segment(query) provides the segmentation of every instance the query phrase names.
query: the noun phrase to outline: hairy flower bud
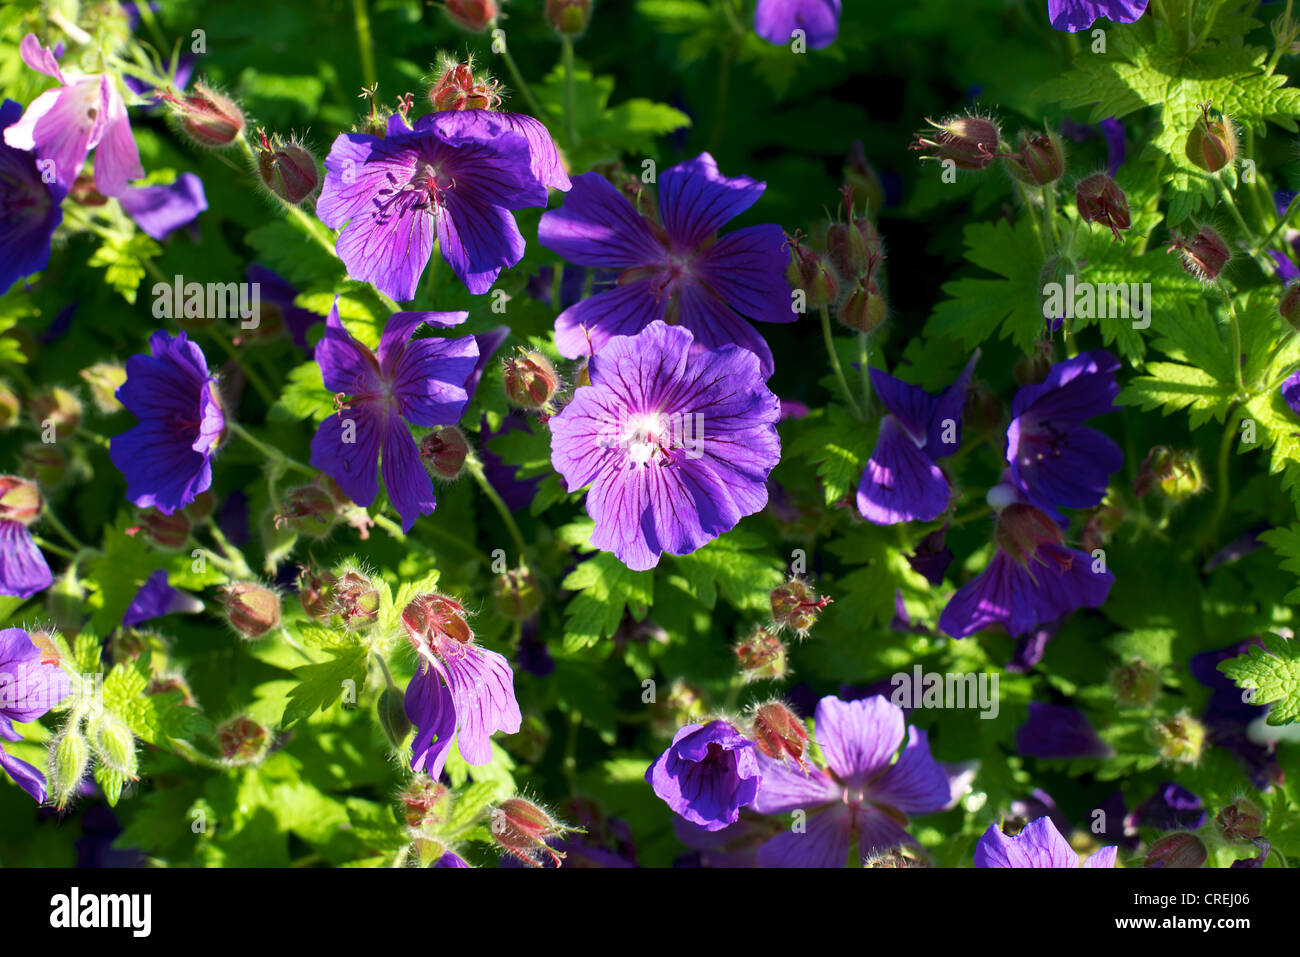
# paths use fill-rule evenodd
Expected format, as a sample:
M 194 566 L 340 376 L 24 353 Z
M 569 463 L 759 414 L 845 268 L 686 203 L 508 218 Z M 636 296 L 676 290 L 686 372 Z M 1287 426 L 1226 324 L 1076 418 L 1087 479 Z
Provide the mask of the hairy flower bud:
M 57 809 L 62 810 L 76 794 L 89 766 L 91 752 L 88 742 L 80 730 L 79 723 L 70 723 L 51 743 L 46 774 L 49 798 Z
M 457 25 L 474 32 L 483 32 L 496 21 L 498 14 L 498 6 L 495 0 L 445 0 L 444 10 L 448 18 Z
M 809 734 L 803 724 L 786 705 L 778 701 L 761 705 L 755 710 L 752 723 L 752 736 L 756 746 L 760 751 L 774 759 L 784 761 L 791 758 L 797 766 L 804 770 L 804 753 Z
M 104 362 L 97 362 L 79 372 L 80 377 L 88 384 L 93 402 L 100 412 L 106 415 L 113 414 L 123 408 L 114 393 L 126 382 L 126 372 L 124 366 L 118 363 Z
M 501 104 L 500 83 L 490 77 L 475 75 L 472 61 L 462 64 L 453 59 L 447 59 L 442 62 L 438 78 L 429 90 L 428 98 L 435 111 L 488 110 L 497 109 Z
M 586 29 L 590 20 L 592 9 L 592 0 L 545 0 L 544 15 L 547 22 L 555 32 L 567 36 L 576 36 L 582 34 Z
M 94 752 L 97 759 L 110 768 L 131 780 L 136 778 L 138 766 L 135 737 L 124 721 L 112 712 L 103 711 L 90 727 L 94 741 Z
M 415 829 L 431 824 L 436 825 L 447 820 L 451 807 L 451 790 L 424 774 L 418 774 L 398 793 L 403 817 L 408 827 Z
M 1221 809 L 1214 820 L 1220 834 L 1228 841 L 1251 841 L 1262 836 L 1264 813 L 1257 805 L 1243 797 L 1238 797 L 1230 804 Z
M 227 619 L 239 634 L 250 639 L 260 638 L 279 625 L 281 618 L 280 595 L 276 592 L 260 584 L 249 582 L 237 582 L 225 586 L 222 598 Z
M 348 630 L 355 630 L 368 627 L 377 620 L 381 603 L 380 595 L 370 578 L 353 569 L 342 574 L 331 586 L 332 597 L 331 611 L 340 617 Z
M 559 378 L 550 360 L 540 352 L 531 351 L 503 360 L 505 390 L 508 400 L 519 407 L 530 410 L 546 410 L 559 387 Z
M 757 628 L 747 637 L 737 642 L 733 649 L 745 680 L 752 681 L 767 679 L 780 679 L 788 673 L 787 656 L 787 646 L 777 635 L 767 628 Z
M 1013 376 L 1020 385 L 1033 385 L 1041 383 L 1045 380 L 1055 360 L 1055 348 L 1052 342 L 1046 339 L 1038 339 L 1032 353 L 1018 359 L 1013 368 Z
M 142 534 L 147 541 L 161 549 L 174 552 L 183 549 L 189 540 L 192 528 L 191 520 L 183 510 L 178 510 L 167 516 L 153 507 L 140 511 L 137 516 L 137 524 L 126 530 L 128 535 Z
M 888 308 L 878 285 L 874 279 L 866 278 L 859 280 L 846 299 L 838 308 L 836 315 L 840 324 L 862 333 L 870 333 L 880 326 L 887 316 Z
M 826 240 L 827 255 L 838 274 L 848 283 L 873 277 L 884 258 L 883 243 L 876 227 L 865 217 L 858 216 L 846 223 L 834 223 L 827 229 Z
M 334 601 L 333 588 L 338 579 L 328 571 L 318 573 L 308 566 L 303 566 L 300 570 L 297 583 L 300 602 L 305 613 L 313 620 L 319 622 L 328 622 L 333 612 Z
M 268 729 L 246 715 L 239 715 L 219 726 L 216 734 L 220 752 L 227 763 L 233 766 L 242 766 L 258 762 L 266 754 L 271 742 L 271 735 Z
M 792 289 L 802 290 L 805 295 L 805 305 L 810 308 L 816 308 L 833 303 L 839 296 L 839 282 L 826 257 L 799 243 L 798 239 L 788 237 L 786 241 L 792 255 L 785 276 Z
M 328 534 L 338 521 L 338 511 L 330 495 L 321 487 L 315 484 L 293 487 L 284 494 L 281 511 L 273 516 L 274 527 L 278 530 L 283 526 L 298 534 L 313 538 L 321 538 Z
M 1202 723 L 1184 711 L 1157 723 L 1153 729 L 1154 738 L 1162 757 L 1171 762 L 1183 764 L 1197 764 L 1205 746 L 1206 730 Z
M 411 730 L 412 725 L 405 711 L 403 693 L 394 687 L 389 686 L 380 693 L 377 703 L 377 717 L 384 734 L 392 745 L 400 748 Z
M 462 473 L 469 451 L 469 444 L 463 432 L 457 426 L 442 426 L 425 435 L 419 443 L 419 455 L 434 477 L 450 481 L 455 479 Z
M 547 841 L 562 836 L 571 829 L 558 822 L 539 806 L 523 798 L 515 797 L 502 802 L 492 813 L 491 826 L 492 836 L 499 848 L 524 863 L 536 867 L 543 867 L 542 856 L 548 855 L 558 868 L 565 855 L 548 846 Z
M 845 185 L 851 187 L 856 201 L 855 208 L 867 213 L 872 213 L 881 209 L 885 202 L 885 191 L 877 172 L 867 159 L 862 141 L 854 141 L 846 158 L 843 171 Z
M 291 205 L 298 205 L 316 192 L 320 184 L 320 173 L 316 159 L 298 139 L 291 139 L 286 143 L 277 134 L 268 139 L 265 131 L 259 130 L 260 144 L 256 152 L 257 172 L 264 185 L 275 195 Z
M 1101 224 L 1112 230 L 1115 239 L 1120 240 L 1120 231 L 1130 228 L 1131 220 L 1127 197 L 1111 177 L 1104 173 L 1097 173 L 1080 180 L 1076 187 L 1076 202 L 1078 214 L 1084 222 Z
M 523 620 L 529 618 L 540 607 L 542 596 L 535 578 L 527 568 L 509 569 L 495 578 L 493 586 L 494 605 L 499 614 L 513 620 Z
M 1059 136 L 1052 132 L 1033 133 L 1021 132 L 1019 139 L 1019 148 L 1016 153 L 1004 156 L 1004 164 L 1013 177 L 1027 184 L 1041 187 L 1050 185 L 1060 179 L 1065 169 L 1064 154 Z
M 1171 449 L 1165 446 L 1156 446 L 1150 450 L 1133 481 L 1133 493 L 1141 498 L 1155 489 L 1173 502 L 1178 503 L 1203 491 L 1205 484 L 1194 453 Z
M 1126 662 L 1111 672 L 1109 682 L 1118 703 L 1125 707 L 1148 707 L 1161 695 L 1162 685 L 1159 671 L 1141 659 L 1133 659 Z
M 243 112 L 232 100 L 200 82 L 195 84 L 192 93 L 179 96 L 173 93 L 164 94 L 161 98 L 168 102 L 183 131 L 198 145 L 214 148 L 221 148 L 233 144 L 243 131 L 245 121 Z
M 1207 226 L 1200 226 L 1192 236 L 1180 236 L 1176 234 L 1168 246 L 1169 251 L 1179 251 L 1185 271 L 1194 277 L 1208 284 L 1216 280 L 1231 257 L 1231 251 L 1220 235 L 1213 229 Z
M 822 612 L 833 600 L 828 597 L 819 597 L 807 581 L 793 576 L 784 584 L 770 592 L 770 605 L 773 621 L 778 631 L 787 627 L 801 637 L 806 636 Z
M 31 525 L 39 516 L 44 502 L 36 485 L 22 478 L 10 475 L 0 475 L 0 521 L 17 522 L 25 526 Z
M 1195 123 L 1186 140 L 1185 155 L 1196 167 L 1211 173 L 1216 173 L 1233 163 L 1237 150 L 1235 134 L 1230 120 L 1221 115 L 1212 119 L 1210 104 L 1202 104 L 1202 115 Z
M 37 393 L 31 398 L 30 405 L 33 418 L 38 427 L 43 430 L 50 426 L 54 428 L 54 436 L 61 441 L 70 436 L 82 422 L 83 414 L 82 404 L 72 392 L 60 386 L 54 387 Z
M 940 123 L 928 120 L 932 129 L 919 132 L 909 149 L 929 152 L 927 157 L 944 161 L 951 160 L 959 170 L 984 170 L 995 160 L 1000 136 L 997 126 L 988 118 L 968 114 L 947 119 Z
M 474 638 L 467 621 L 468 614 L 462 603 L 446 595 L 438 593 L 427 593 L 412 600 L 402 611 L 401 619 L 413 647 L 421 654 L 446 652 L 458 645 L 468 645 Z
M 1201 868 L 1208 859 L 1208 852 L 1203 842 L 1194 834 L 1186 832 L 1179 832 L 1161 837 L 1150 846 L 1143 866 L 1147 868 Z
M 974 432 L 984 432 L 994 429 L 1001 422 L 1005 409 L 1005 405 L 997 394 L 982 380 L 977 379 L 971 383 L 963 409 L 963 425 Z

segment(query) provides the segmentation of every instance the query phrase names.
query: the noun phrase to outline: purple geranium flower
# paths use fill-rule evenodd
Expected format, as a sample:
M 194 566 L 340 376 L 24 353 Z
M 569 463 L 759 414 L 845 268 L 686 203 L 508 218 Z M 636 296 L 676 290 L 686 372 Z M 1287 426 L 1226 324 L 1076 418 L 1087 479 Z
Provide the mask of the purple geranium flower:
M 815 713 L 815 738 L 830 768 L 802 769 L 759 752 L 760 787 L 752 809 L 763 814 L 783 814 L 800 808 L 808 814 L 804 830 L 786 830 L 757 849 L 759 866 L 844 867 L 851 854 L 855 863 L 864 863 L 875 854 L 916 841 L 906 832 L 907 815 L 931 813 L 945 808 L 952 800 L 949 777 L 931 755 L 926 732 L 905 724 L 904 712 L 882 696 L 847 702 L 828 695 L 820 700 Z
M 1300 416 L 1300 370 L 1297 370 L 1283 382 L 1280 391 L 1284 400 L 1293 412 Z
M 686 725 L 677 732 L 671 745 L 647 769 L 645 778 L 660 798 L 675 812 L 687 820 L 708 830 L 719 830 L 737 821 L 740 809 L 753 801 L 759 788 L 757 750 L 735 727 L 723 720 L 713 720 L 706 725 L 694 724 Z
M 479 357 L 475 337 L 410 339 L 421 323 L 446 329 L 466 321 L 468 313 L 398 312 L 387 321 L 376 355 L 353 339 L 341 323 L 335 302 L 326 321 L 326 331 L 315 352 L 327 389 L 350 398 L 339 411 L 322 422 L 312 442 L 311 464 L 330 475 L 354 503 L 367 508 L 378 494 L 377 473 L 381 466 L 388 498 L 401 517 L 403 530 L 408 532 L 419 515 L 432 513 L 436 505 L 432 481 L 421 460 L 407 423 L 426 428 L 456 423 L 470 398 L 465 386 Z
M 421 662 L 405 693 L 404 706 L 407 717 L 415 727 L 411 767 L 415 772 L 424 771 L 435 780 L 441 775 L 454 736 L 461 755 L 469 765 L 480 766 L 492 763 L 491 734 L 500 729 L 511 735 L 519 731 L 522 717 L 514 692 L 512 669 L 502 655 L 475 645 L 459 605 L 444 596 L 429 594 L 415 598 L 402 613 L 402 622 Z
M 51 237 L 62 219 L 61 203 L 66 190 L 56 182 L 47 184 L 39 171 L 34 153 L 0 142 L 0 294 L 4 293 L 19 279 L 44 269 L 48 263 Z M 0 129 L 8 130 L 22 115 L 22 106 L 13 100 L 5 100 L 0 107 Z
M 661 553 L 690 554 L 767 504 L 767 475 L 780 459 L 780 444 L 775 425 L 780 413 L 779 399 L 765 386 L 757 357 L 734 344 L 696 353 L 690 330 L 656 321 L 636 336 L 614 336 L 589 365 L 591 385 L 579 388 L 567 406 L 550 420 L 552 463 L 571 491 L 590 484 L 585 507 L 595 523 L 592 545 L 613 553 L 631 569 L 644 570 L 657 566 Z
M 399 115 L 391 118 L 386 138 L 360 134 L 340 134 L 325 161 L 326 176 L 316 210 L 323 223 L 342 230 L 336 248 L 352 279 L 372 282 L 379 290 L 399 301 L 412 300 L 436 239 L 442 255 L 472 294 L 486 293 L 502 269 L 520 262 L 526 246 L 510 210 L 547 204 L 547 164 L 536 159 L 537 137 L 512 116 L 477 110 L 427 114 L 410 129 Z
M 1042 817 L 1030 823 L 1015 836 L 1009 837 L 1003 833 L 998 825 L 991 825 L 978 842 L 974 856 L 974 866 L 980 868 L 1114 868 L 1118 848 L 1113 845 L 1100 848 L 1080 865 L 1079 857 L 1048 817 Z
M 34 150 L 40 159 L 52 161 L 52 173 L 65 191 L 75 181 L 92 149 L 96 149 L 94 180 L 96 188 L 104 196 L 119 196 L 129 181 L 143 177 L 144 173 L 130 126 L 125 103 L 109 75 L 82 75 L 62 72 L 53 53 L 41 45 L 35 34 L 27 34 L 20 43 L 20 55 L 29 67 L 58 81 L 59 86 L 40 94 L 27 108 L 21 119 L 5 129 L 4 140 L 10 147 L 21 150 Z
M 1021 387 L 1013 400 L 1005 456 L 1012 480 L 1020 487 L 1029 503 L 1053 515 L 1057 507 L 1086 508 L 1100 503 L 1106 494 L 1110 476 L 1123 465 L 1123 454 L 1114 441 L 1102 433 L 1082 424 L 1087 418 L 1115 410 L 1113 401 L 1120 391 L 1114 375 L 1120 363 L 1106 350 L 1095 350 L 1054 365 L 1043 383 Z
M 172 231 L 193 222 L 208 206 L 202 182 L 195 174 L 184 171 L 170 184 L 139 187 L 125 187 L 118 198 L 122 207 L 145 233 L 157 240 L 165 239 Z
M 887 525 L 916 520 L 931 521 L 947 510 L 951 491 L 950 482 L 935 460 L 955 454 L 960 448 L 962 415 L 972 372 L 979 355 L 977 350 L 956 381 L 937 398 L 876 368 L 869 369 L 872 385 L 888 413 L 882 418 L 876 445 L 861 478 L 857 492 L 857 506 L 863 517 L 876 524 Z
M 1027 720 L 1016 732 L 1016 750 L 1021 755 L 1046 759 L 1102 758 L 1114 755 L 1114 750 L 1101 739 L 1083 712 L 1075 708 L 1034 701 L 1029 703 Z
M 1105 601 L 1115 577 L 1105 568 L 1095 570 L 1092 557 L 1081 551 L 1064 546 L 1062 529 L 1048 515 L 1024 503 L 1008 504 L 998 517 L 995 533 L 998 549 L 986 569 L 955 592 L 940 616 L 939 628 L 954 638 L 963 638 L 994 624 L 1002 624 L 1011 636 L 1018 636 L 1081 607 L 1097 607 Z M 1004 486 L 997 486 L 1011 494 L 1016 492 Z
M 0 594 L 26 599 L 49 587 L 53 581 L 51 572 L 45 559 L 28 530 L 28 526 L 39 518 L 43 503 L 37 487 L 32 483 L 16 476 L 0 475 Z
M 754 17 L 755 32 L 763 39 L 778 46 L 790 44 L 793 31 L 797 29 L 805 32 L 808 49 L 818 49 L 826 47 L 833 43 L 836 37 L 841 13 L 841 0 L 758 0 Z
M 615 288 L 604 290 L 563 311 L 556 321 L 556 343 L 565 358 L 578 358 L 599 352 L 613 336 L 634 334 L 658 319 L 688 328 L 701 348 L 714 348 L 734 342 L 759 356 L 765 379 L 773 372 L 771 351 L 763 338 L 743 317 L 770 322 L 793 322 L 789 287 L 783 275 L 789 260 L 783 231 L 777 224 L 745 227 L 717 240 L 717 230 L 756 203 L 767 185 L 747 177 L 723 178 L 712 156 L 706 153 L 660 173 L 658 202 L 662 225 L 643 216 L 612 184 L 594 172 L 576 177 L 562 208 L 544 213 L 539 228 L 539 242 L 572 262 L 597 268 L 621 270 Z
M 1138 824 L 1154 827 L 1163 830 L 1199 830 L 1205 823 L 1207 816 L 1202 799 L 1191 791 L 1173 782 L 1164 782 L 1153 795 L 1135 809 L 1132 815 Z
M 180 591 L 170 585 L 166 570 L 160 569 L 152 573 L 134 597 L 123 617 L 122 626 L 132 628 L 147 621 L 176 613 L 192 614 L 203 610 L 203 603 L 193 596 Z
M 137 354 L 126 362 L 127 381 L 114 393 L 119 402 L 139 420 L 137 425 L 110 441 L 110 459 L 127 480 L 127 498 L 141 507 L 153 506 L 167 515 L 189 504 L 212 484 L 211 459 L 225 428 L 225 419 L 217 389 L 201 349 L 181 332 L 175 338 L 160 330 L 150 337 L 151 356 Z
M 1118 23 L 1132 23 L 1139 19 L 1147 10 L 1148 0 L 1048 0 L 1049 19 L 1053 28 L 1073 33 L 1088 29 L 1096 19 L 1103 18 Z
M 22 740 L 12 723 L 28 723 L 38 720 L 71 692 L 69 678 L 60 667 L 51 649 L 44 654 L 22 628 L 8 628 L 0 631 L 0 741 L 18 742 Z M 0 767 L 25 791 L 38 802 L 43 803 L 46 798 L 45 780 L 41 771 L 29 764 L 10 755 L 0 745 Z

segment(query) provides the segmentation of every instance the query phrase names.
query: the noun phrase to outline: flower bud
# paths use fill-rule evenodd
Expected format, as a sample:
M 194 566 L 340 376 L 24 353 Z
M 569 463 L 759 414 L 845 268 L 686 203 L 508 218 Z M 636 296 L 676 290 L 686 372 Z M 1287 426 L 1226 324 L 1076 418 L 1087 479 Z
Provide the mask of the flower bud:
M 115 413 L 123 408 L 116 396 L 116 391 L 126 382 L 126 372 L 124 366 L 118 363 L 98 362 L 78 372 L 80 376 L 87 384 L 96 407 L 103 414 L 107 415 Z
M 73 393 L 62 387 L 56 386 L 50 389 L 40 392 L 33 396 L 30 403 L 33 417 L 39 428 L 43 431 L 53 425 L 55 438 L 63 440 L 70 436 L 82 422 L 83 410 L 81 403 Z
M 138 524 L 125 530 L 128 535 L 143 534 L 146 540 L 157 547 L 167 551 L 178 551 L 184 548 L 190 537 L 192 526 L 189 516 L 182 510 L 178 510 L 167 516 L 152 507 L 138 512 L 137 519 Z
M 509 570 L 495 578 L 493 586 L 494 605 L 499 614 L 509 619 L 521 621 L 530 617 L 540 607 L 542 596 L 535 578 L 527 568 Z
M 1162 756 L 1170 762 L 1185 764 L 1197 764 L 1204 748 L 1206 733 L 1204 725 L 1185 711 L 1157 723 L 1153 729 L 1155 741 Z
M 1169 251 L 1177 250 L 1180 254 L 1184 269 L 1195 278 L 1208 283 L 1215 281 L 1231 257 L 1231 251 L 1219 234 L 1209 226 L 1201 226 L 1191 237 L 1182 237 L 1175 234 L 1173 239 L 1169 244 Z
M 503 366 L 506 396 L 511 403 L 529 410 L 545 410 L 559 388 L 559 378 L 550 360 L 540 352 L 532 351 L 503 360 Z
M 412 725 L 405 711 L 403 693 L 390 685 L 382 691 L 377 702 L 377 715 L 381 728 L 392 745 L 400 748 L 411 730 Z
M 443 61 L 439 77 L 429 91 L 428 98 L 435 111 L 490 110 L 497 109 L 501 105 L 500 83 L 489 77 L 479 77 L 474 74 L 472 61 L 463 64 L 449 58 Z
M 454 652 L 455 648 L 472 643 L 473 633 L 467 622 L 468 613 L 462 604 L 449 596 L 438 593 L 427 593 L 412 600 L 401 613 L 401 619 L 412 645 L 419 654 L 441 656 Z
M 484 32 L 498 17 L 498 8 L 495 0 L 446 0 L 444 8 L 448 18 L 457 25 L 476 33 Z
M 20 454 L 20 471 L 25 477 L 34 481 L 42 487 L 51 488 L 58 486 L 67 474 L 69 463 L 68 456 L 59 445 L 33 442 L 23 444 Z
M 169 103 L 182 129 L 200 146 L 220 148 L 233 144 L 242 133 L 245 121 L 243 112 L 232 100 L 200 82 L 195 84 L 193 92 L 179 97 L 171 92 L 161 97 Z
M 1045 544 L 1060 544 L 1063 540 L 1063 533 L 1054 521 L 1042 511 L 1026 503 L 1014 502 L 1005 506 L 999 513 L 994 535 L 998 547 L 1024 567 L 1034 560 L 1040 547 Z
M 1194 453 L 1174 450 L 1164 446 L 1158 446 L 1151 449 L 1133 481 L 1133 490 L 1135 495 L 1141 498 L 1155 489 L 1173 502 L 1178 503 L 1203 491 L 1205 484 Z
M 880 326 L 885 320 L 888 309 L 879 287 L 874 279 L 865 278 L 860 280 L 837 310 L 837 318 L 840 324 L 859 332 L 870 333 Z
M 308 566 L 303 566 L 300 570 L 297 582 L 299 598 L 304 611 L 312 620 L 323 623 L 328 622 L 332 614 L 334 603 L 333 586 L 338 579 L 328 571 L 318 573 Z
M 416 829 L 426 825 L 441 824 L 447 820 L 451 807 L 451 791 L 427 775 L 417 774 L 399 794 L 402 816 L 408 827 Z
M 124 721 L 112 712 L 103 711 L 90 728 L 94 737 L 94 751 L 98 760 L 113 770 L 132 780 L 136 779 L 138 767 L 135 737 Z
M 808 738 L 808 733 L 802 722 L 782 702 L 772 702 L 758 707 L 753 715 L 752 734 L 757 749 L 770 757 L 784 762 L 791 758 L 797 766 L 804 770 L 804 753 Z
M 271 742 L 271 736 L 269 730 L 246 715 L 238 715 L 217 728 L 217 740 L 223 759 L 232 766 L 242 766 L 258 762 L 265 754 Z
M 1126 195 L 1109 175 L 1098 172 L 1079 181 L 1076 188 L 1076 203 L 1079 216 L 1084 222 L 1101 224 L 1111 229 L 1116 240 L 1120 239 L 1120 231 L 1130 228 L 1131 219 Z
M 1162 685 L 1159 671 L 1141 659 L 1132 659 L 1111 672 L 1109 682 L 1118 703 L 1124 707 L 1147 707 L 1154 703 L 1161 693 Z
M 884 259 L 883 243 L 876 227 L 867 218 L 859 216 L 847 223 L 834 223 L 827 229 L 826 240 L 827 255 L 838 274 L 850 283 L 854 281 L 874 276 L 879 265 Z
M 778 631 L 788 627 L 801 637 L 805 637 L 817 620 L 822 610 L 834 601 L 828 597 L 819 597 L 807 581 L 793 576 L 784 584 L 773 590 L 770 595 L 770 604 L 773 621 Z
M 1252 841 L 1262 836 L 1264 813 L 1257 805 L 1243 797 L 1238 797 L 1230 804 L 1226 806 L 1216 815 L 1215 822 L 1220 834 L 1228 841 Z
M 886 851 L 875 853 L 867 860 L 864 866 L 868 868 L 896 868 L 900 869 L 927 868 L 931 866 L 928 860 L 919 856 L 916 848 L 892 848 Z
M 736 643 L 733 649 L 745 680 L 751 681 L 784 678 L 788 672 L 787 657 L 787 646 L 775 633 L 765 628 L 757 628 L 752 634 Z
M 515 796 L 503 802 L 492 811 L 491 830 L 493 838 L 500 849 L 510 854 L 523 863 L 536 867 L 543 867 L 542 856 L 548 855 L 558 868 L 565 855 L 546 845 L 548 840 L 562 836 L 571 829 L 553 819 L 547 812 L 532 802 Z
M 1202 115 L 1196 122 L 1186 139 L 1185 154 L 1196 167 L 1211 173 L 1216 173 L 1233 163 L 1236 155 L 1236 141 L 1231 122 L 1221 115 L 1216 119 L 1210 118 L 1210 104 L 1203 104 Z
M 1011 175 L 1026 184 L 1042 187 L 1056 182 L 1063 175 L 1065 164 L 1060 138 L 1052 132 L 1030 134 L 1022 131 L 1019 140 L 1019 148 L 1017 152 L 1004 157 L 1004 164 Z
M 1044 339 L 1038 339 L 1035 344 L 1034 350 L 1030 355 L 1022 356 L 1013 367 L 1013 376 L 1021 386 L 1043 383 L 1055 361 L 1055 348 L 1051 341 Z
M 256 155 L 258 174 L 263 183 L 272 193 L 291 205 L 298 205 L 315 193 L 320 184 L 320 174 L 316 159 L 299 140 L 293 139 L 286 143 L 277 135 L 269 139 L 264 131 L 259 130 L 260 142 Z
M 989 166 L 995 158 L 1000 136 L 997 126 L 989 119 L 969 114 L 950 118 L 940 123 L 928 120 L 932 129 L 917 133 L 909 149 L 930 152 L 927 157 L 942 161 L 951 160 L 959 170 L 982 170 Z
M 369 627 L 377 620 L 381 604 L 380 594 L 368 577 L 353 569 L 342 574 L 332 586 L 332 604 L 331 611 L 342 619 L 344 626 L 350 631 Z
M 36 484 L 13 475 L 1 475 L 0 480 L 0 521 L 17 522 L 28 527 L 39 517 L 43 504 L 42 498 Z
M 249 639 L 260 638 L 279 625 L 281 619 L 280 596 L 274 591 L 257 583 L 238 582 L 224 586 L 223 599 L 227 620 L 239 634 Z
M 329 494 L 319 486 L 313 484 L 293 487 L 285 493 L 281 511 L 273 516 L 273 522 L 276 529 L 285 527 L 297 534 L 312 538 L 322 538 L 330 532 L 338 520 L 337 508 Z
M 546 0 L 544 10 L 545 19 L 554 31 L 565 36 L 576 36 L 582 34 L 586 29 L 591 16 L 592 0 Z
M 969 388 L 963 410 L 963 423 L 966 428 L 974 432 L 984 432 L 996 428 L 1001 421 L 1005 410 L 1005 405 L 997 394 L 982 380 L 974 380 Z
M 89 207 L 100 207 L 108 204 L 108 198 L 100 192 L 95 186 L 93 174 L 89 172 L 82 172 L 74 180 L 68 192 L 68 198 L 73 202 L 79 205 Z
M 462 473 L 469 450 L 468 441 L 462 431 L 456 426 L 442 426 L 425 435 L 419 443 L 419 456 L 434 477 L 450 481 L 455 479 Z
M 1295 280 L 1288 284 L 1279 302 L 1278 309 L 1280 315 L 1292 328 L 1300 331 L 1300 280 Z M 4 413 L 0 412 L 1 419 Z
M 77 792 L 88 768 L 90 757 L 90 748 L 77 723 L 70 725 L 55 738 L 50 747 L 46 775 L 49 798 L 58 810 L 63 810 Z
M 844 165 L 843 174 L 845 185 L 851 187 L 857 200 L 855 208 L 865 213 L 872 213 L 881 209 L 885 202 L 885 191 L 878 174 L 866 157 L 863 144 L 861 140 L 853 142 Z
M 1194 834 L 1185 831 L 1164 836 L 1156 841 L 1149 847 L 1144 867 L 1149 868 L 1201 868 L 1208 859 L 1208 852 L 1203 842 Z
M 17 422 L 21 413 L 22 405 L 20 398 L 8 383 L 0 382 L 0 429 L 7 429 L 13 427 Z
M 786 238 L 792 255 L 785 276 L 792 289 L 804 290 L 806 307 L 816 308 L 833 303 L 839 296 L 839 282 L 826 257 L 800 245 L 797 239 Z

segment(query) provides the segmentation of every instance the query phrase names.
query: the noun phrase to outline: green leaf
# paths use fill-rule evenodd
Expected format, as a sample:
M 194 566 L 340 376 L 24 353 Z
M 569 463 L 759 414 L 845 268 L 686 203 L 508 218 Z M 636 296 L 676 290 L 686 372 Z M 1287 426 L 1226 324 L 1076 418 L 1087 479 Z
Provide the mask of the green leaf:
M 770 593 L 782 580 L 781 561 L 771 554 L 754 551 L 766 547 L 766 543 L 760 536 L 733 531 L 690 554 L 671 558 L 684 575 L 695 598 L 707 608 L 714 608 L 719 591 L 733 608 L 762 612 L 770 607 Z
M 145 263 L 161 254 L 162 247 L 145 233 L 135 233 L 128 239 L 110 238 L 89 258 L 88 265 L 105 269 L 105 278 L 109 286 L 119 293 L 130 304 L 135 305 L 139 285 L 146 273 Z
M 1256 691 L 1252 704 L 1274 704 L 1267 717 L 1267 724 L 1274 726 L 1289 724 L 1300 719 L 1300 652 L 1294 642 L 1272 633 L 1265 633 L 1261 637 L 1265 647 L 1251 646 L 1246 654 L 1219 664 L 1218 669 L 1242 688 Z
M 793 438 L 785 444 L 785 461 L 805 460 L 815 468 L 815 473 L 821 481 L 825 504 L 831 506 L 852 495 L 857 487 L 874 446 L 877 426 L 865 424 L 854 418 L 842 406 L 831 405 L 815 410 L 804 419 L 790 423 L 787 429 Z
M 601 552 L 583 562 L 563 580 L 562 587 L 581 592 L 569 602 L 565 610 L 566 626 L 564 649 L 567 653 L 594 645 L 603 637 L 612 636 L 627 610 L 637 620 L 643 619 L 653 601 L 653 571 L 631 571 L 611 553 Z
M 270 419 L 289 422 L 309 421 L 314 423 L 322 420 L 335 412 L 334 396 L 325 387 L 320 367 L 316 362 L 307 362 L 290 370 L 280 396 L 267 415 Z
M 1258 538 L 1273 549 L 1284 560 L 1279 564 L 1281 568 L 1300 576 L 1300 524 L 1282 528 L 1273 528 L 1259 534 Z M 1300 585 L 1285 595 L 1284 601 L 1288 603 L 1300 603 Z
M 353 681 L 358 687 L 363 684 L 366 676 L 366 650 L 360 646 L 349 649 L 328 649 L 331 661 L 303 666 L 292 672 L 300 683 L 293 690 L 281 721 L 281 728 L 287 728 L 318 711 L 324 711 L 340 699 L 347 681 Z
M 1161 407 L 1165 415 L 1181 409 L 1189 410 L 1191 428 L 1196 428 L 1213 418 L 1222 423 L 1233 400 L 1235 389 L 1231 384 L 1219 381 L 1212 375 L 1196 367 L 1177 363 L 1151 362 L 1146 365 L 1147 375 L 1135 378 L 1123 389 L 1116 401 L 1121 405 L 1136 405 L 1147 411 Z

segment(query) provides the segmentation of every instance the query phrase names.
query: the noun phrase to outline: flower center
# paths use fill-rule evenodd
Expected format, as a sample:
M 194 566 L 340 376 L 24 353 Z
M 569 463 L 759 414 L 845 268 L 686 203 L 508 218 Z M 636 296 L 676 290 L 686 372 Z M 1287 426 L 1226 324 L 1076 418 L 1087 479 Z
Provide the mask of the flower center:
M 669 464 L 672 460 L 673 437 L 668 417 L 660 412 L 634 414 L 629 417 L 621 442 L 628 451 L 629 458 L 635 465 L 648 466 L 658 455 L 660 464 Z

